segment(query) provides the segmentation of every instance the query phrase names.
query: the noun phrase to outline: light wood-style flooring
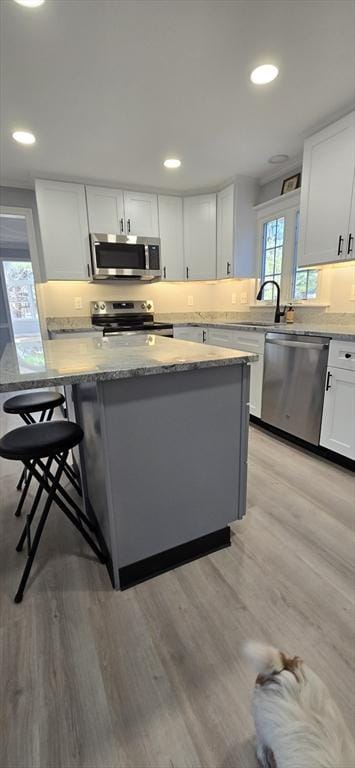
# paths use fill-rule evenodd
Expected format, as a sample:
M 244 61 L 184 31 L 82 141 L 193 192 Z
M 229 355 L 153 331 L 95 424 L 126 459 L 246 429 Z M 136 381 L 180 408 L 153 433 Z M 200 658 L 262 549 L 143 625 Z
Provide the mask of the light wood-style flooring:
M 105 568 L 97 563 L 60 511 L 53 510 L 40 547 L 34 573 L 21 605 L 12 602 L 25 557 L 14 552 L 22 522 L 12 516 L 18 493 L 15 489 L 18 465 L 0 461 L 1 498 L 0 503 L 0 768 L 256 768 L 250 702 L 254 676 L 241 657 L 241 644 L 249 638 L 263 639 L 301 656 L 326 680 L 350 727 L 353 723 L 355 702 L 354 605 L 354 539 L 355 481 L 350 472 L 303 452 L 259 430 L 251 428 L 247 518 L 233 527 L 232 547 L 168 573 L 125 592 L 112 591 Z M 1 433 L 16 424 L 2 415 Z

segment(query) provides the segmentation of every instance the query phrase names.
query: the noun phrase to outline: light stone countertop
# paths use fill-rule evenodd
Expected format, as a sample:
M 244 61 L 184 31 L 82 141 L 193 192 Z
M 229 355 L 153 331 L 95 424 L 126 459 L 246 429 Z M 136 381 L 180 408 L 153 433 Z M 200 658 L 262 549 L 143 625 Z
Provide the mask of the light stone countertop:
M 147 334 L 131 336 L 94 338 L 67 338 L 34 342 L 24 341 L 8 344 L 5 349 L 0 361 L 0 392 L 4 392 L 92 381 L 109 380 L 192 370 L 200 368 L 229 366 L 256 361 L 258 357 L 256 354 Z
M 317 335 L 327 337 L 332 339 L 355 342 L 355 315 L 352 323 L 344 321 L 344 314 L 341 321 L 335 322 L 330 319 L 327 323 L 323 317 L 322 322 L 307 322 L 288 324 L 284 323 L 276 324 L 267 322 L 263 323 L 244 320 L 240 322 L 236 319 L 210 319 L 201 317 L 197 319 L 174 319 L 164 315 L 164 317 L 158 317 L 158 321 L 171 322 L 175 327 L 188 326 L 192 327 L 231 328 L 242 331 L 258 331 L 262 333 L 270 332 L 303 334 L 313 336 Z M 91 317 L 81 318 L 47 318 L 48 330 L 60 333 L 90 332 L 98 329 L 91 326 Z
M 296 323 L 290 324 L 282 323 L 278 324 L 258 323 L 240 323 L 233 321 L 225 321 L 217 322 L 207 320 L 199 322 L 184 322 L 174 323 L 174 327 L 203 327 L 223 329 L 231 329 L 250 332 L 255 331 L 263 333 L 274 332 L 278 333 L 303 334 L 307 336 L 319 336 L 328 337 L 335 340 L 341 340 L 351 342 L 355 342 L 355 324 L 341 325 L 314 325 L 302 323 Z

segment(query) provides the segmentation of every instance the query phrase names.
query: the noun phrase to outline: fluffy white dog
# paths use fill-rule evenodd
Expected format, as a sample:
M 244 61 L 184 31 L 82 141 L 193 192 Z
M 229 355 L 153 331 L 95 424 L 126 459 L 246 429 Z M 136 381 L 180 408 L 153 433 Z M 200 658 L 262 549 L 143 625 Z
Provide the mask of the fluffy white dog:
M 252 708 L 256 731 L 256 745 L 257 757 L 263 768 L 355 768 L 355 747 L 350 733 L 335 703 L 332 699 L 327 688 L 317 675 L 305 665 L 299 657 L 290 658 L 282 652 L 272 647 L 250 641 L 244 648 L 245 654 L 258 674 L 252 698 Z

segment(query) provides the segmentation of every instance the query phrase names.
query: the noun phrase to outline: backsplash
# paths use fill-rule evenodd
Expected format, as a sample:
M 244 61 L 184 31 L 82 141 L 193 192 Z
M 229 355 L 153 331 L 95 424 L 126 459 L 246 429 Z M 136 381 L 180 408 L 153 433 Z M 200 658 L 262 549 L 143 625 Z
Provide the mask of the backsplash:
M 63 318 L 69 322 L 81 322 L 90 316 L 90 301 L 95 300 L 122 299 L 153 300 L 156 316 L 162 318 L 179 316 L 183 321 L 196 317 L 203 320 L 208 318 L 229 319 L 247 319 L 272 320 L 274 312 L 273 307 L 255 304 L 256 287 L 254 279 L 237 280 L 237 279 L 215 281 L 173 283 L 161 282 L 146 284 L 96 284 L 84 282 L 52 281 L 38 285 L 40 304 L 43 316 L 49 318 Z M 331 315 L 336 317 L 346 315 L 347 323 L 355 314 L 355 262 L 337 268 L 331 267 L 321 270 L 321 292 L 319 305 L 295 305 L 295 322 L 329 322 Z M 81 300 L 81 307 L 76 309 L 77 298 Z

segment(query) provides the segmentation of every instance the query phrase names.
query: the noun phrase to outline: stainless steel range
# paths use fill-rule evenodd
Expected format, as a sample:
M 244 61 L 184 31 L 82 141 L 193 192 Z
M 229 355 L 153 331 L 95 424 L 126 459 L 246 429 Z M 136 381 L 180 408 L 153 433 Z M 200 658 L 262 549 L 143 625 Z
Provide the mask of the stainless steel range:
M 131 300 L 123 301 L 111 300 L 109 301 L 102 301 L 90 302 L 91 319 L 93 326 L 102 328 L 104 335 L 115 335 L 131 333 L 149 333 L 169 337 L 173 337 L 173 325 L 170 323 L 162 323 L 154 321 L 154 309 L 152 300 L 135 301 Z

